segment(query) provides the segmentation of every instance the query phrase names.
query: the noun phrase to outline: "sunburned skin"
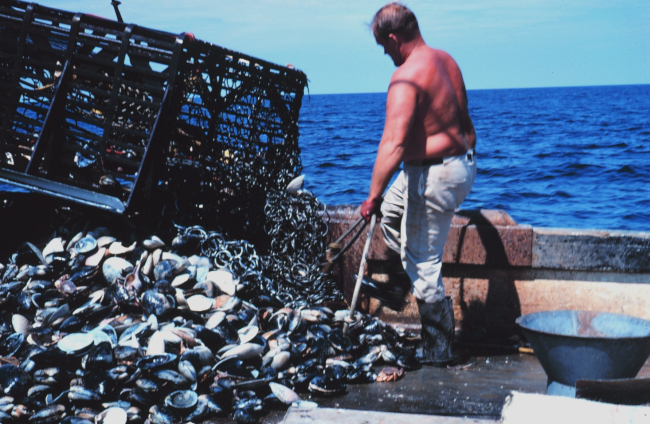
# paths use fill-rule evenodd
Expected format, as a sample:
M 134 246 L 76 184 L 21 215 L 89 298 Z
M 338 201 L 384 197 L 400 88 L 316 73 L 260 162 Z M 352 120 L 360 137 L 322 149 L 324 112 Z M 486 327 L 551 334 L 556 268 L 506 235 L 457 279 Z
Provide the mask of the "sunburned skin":
M 476 139 L 473 125 L 468 113 L 466 92 L 460 70 L 454 60 L 445 52 L 424 46 L 414 49 L 408 58 L 393 75 L 389 88 L 389 92 L 398 85 L 406 85 L 408 90 L 415 91 L 415 115 L 406 137 L 406 146 L 403 158 L 404 161 L 459 155 L 475 147 Z
M 368 201 L 376 204 L 380 199 L 392 176 L 402 162 L 420 161 L 424 159 L 461 155 L 476 146 L 476 136 L 473 124 L 469 115 L 466 90 L 460 69 L 451 56 L 443 51 L 428 47 L 419 34 L 408 42 L 399 34 L 390 34 L 386 40 L 376 40 L 398 68 L 394 73 L 389 84 L 386 106 L 386 121 L 375 164 Z

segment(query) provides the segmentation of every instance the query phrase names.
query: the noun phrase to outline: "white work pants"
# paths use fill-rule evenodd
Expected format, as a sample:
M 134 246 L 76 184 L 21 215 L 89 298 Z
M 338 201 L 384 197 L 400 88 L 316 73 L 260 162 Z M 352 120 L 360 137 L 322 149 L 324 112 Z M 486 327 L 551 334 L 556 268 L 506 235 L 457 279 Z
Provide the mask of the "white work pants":
M 444 158 L 443 163 L 429 166 L 406 164 L 384 198 L 381 208 L 383 216 L 381 224 L 387 246 L 400 254 L 405 269 L 412 282 L 412 289 L 415 296 L 428 304 L 443 300 L 445 295 L 441 272 L 444 247 L 454 213 L 470 191 L 476 175 L 476 156 L 473 150 L 465 154 Z

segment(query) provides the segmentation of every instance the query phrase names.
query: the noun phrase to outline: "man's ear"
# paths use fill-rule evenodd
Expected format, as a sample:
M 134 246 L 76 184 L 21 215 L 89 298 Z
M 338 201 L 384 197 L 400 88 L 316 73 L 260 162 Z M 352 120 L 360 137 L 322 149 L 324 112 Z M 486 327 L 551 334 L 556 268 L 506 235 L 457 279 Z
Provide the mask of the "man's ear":
M 388 39 L 392 42 L 398 45 L 400 44 L 401 40 L 399 36 L 395 34 L 391 33 L 388 35 Z

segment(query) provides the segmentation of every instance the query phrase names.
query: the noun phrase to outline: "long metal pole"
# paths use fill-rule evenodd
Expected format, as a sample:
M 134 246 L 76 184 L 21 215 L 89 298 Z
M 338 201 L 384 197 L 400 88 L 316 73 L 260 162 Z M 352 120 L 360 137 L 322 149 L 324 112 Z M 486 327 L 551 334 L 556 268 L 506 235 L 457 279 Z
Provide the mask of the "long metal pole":
M 111 3 L 114 8 L 117 19 L 118 22 L 122 23 L 124 22 L 118 7 L 121 3 L 120 1 L 116 0 L 112 0 L 112 3 Z
M 344 325 L 344 334 L 348 333 L 349 322 L 350 323 L 354 322 L 354 315 L 365 268 L 367 257 L 369 250 L 377 218 L 377 215 L 372 215 L 371 220 L 370 227 L 368 231 L 366 240 L 357 276 L 357 279 L 350 308 L 350 314 Z

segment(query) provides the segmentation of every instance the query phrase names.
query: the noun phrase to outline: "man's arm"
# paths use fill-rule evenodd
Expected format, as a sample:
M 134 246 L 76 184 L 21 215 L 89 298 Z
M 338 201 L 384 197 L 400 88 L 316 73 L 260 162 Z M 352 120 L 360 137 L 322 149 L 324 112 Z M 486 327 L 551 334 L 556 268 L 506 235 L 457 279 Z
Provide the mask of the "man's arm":
M 379 212 L 383 193 L 395 172 L 399 167 L 403 159 L 408 142 L 407 138 L 415 117 L 417 102 L 417 88 L 412 82 L 405 80 L 396 80 L 391 82 L 388 92 L 386 106 L 386 120 L 382 138 L 379 144 L 378 151 L 373 171 L 369 194 L 367 200 L 363 203 L 361 214 L 368 220 L 372 214 Z

